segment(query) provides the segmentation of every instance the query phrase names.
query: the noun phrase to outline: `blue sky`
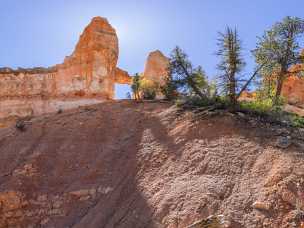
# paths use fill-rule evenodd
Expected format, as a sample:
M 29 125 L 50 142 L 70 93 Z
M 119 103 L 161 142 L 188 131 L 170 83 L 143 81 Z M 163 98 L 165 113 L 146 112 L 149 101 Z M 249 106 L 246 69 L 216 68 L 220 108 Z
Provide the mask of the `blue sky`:
M 304 0 L 298 0 L 186 0 L 73 0 L 0 0 L 0 32 L 0 66 L 19 67 L 50 66 L 63 61 L 64 57 L 71 54 L 78 39 L 85 26 L 89 23 L 92 17 L 97 16 L 107 17 L 111 24 L 117 29 L 120 45 L 119 66 L 132 74 L 143 71 L 146 56 L 151 51 L 157 49 L 168 55 L 177 44 L 186 51 L 195 65 L 202 65 L 210 78 L 216 75 L 217 58 L 214 54 L 216 50 L 217 32 L 224 30 L 227 25 L 238 28 L 244 47 L 244 56 L 248 62 L 245 72 L 251 72 L 254 66 L 250 53 L 257 41 L 256 37 L 262 35 L 264 30 L 287 15 L 292 16 L 304 17 Z M 117 91 L 117 97 L 124 97 L 128 90 L 127 86 L 118 86 Z

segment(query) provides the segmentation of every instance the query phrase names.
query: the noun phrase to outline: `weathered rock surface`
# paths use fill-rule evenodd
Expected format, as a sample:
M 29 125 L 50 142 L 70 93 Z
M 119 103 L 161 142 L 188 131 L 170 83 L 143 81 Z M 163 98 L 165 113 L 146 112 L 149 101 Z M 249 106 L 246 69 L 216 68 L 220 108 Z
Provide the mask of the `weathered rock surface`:
M 75 102 L 86 103 L 87 99 L 95 98 L 101 100 L 112 99 L 114 95 L 114 83 L 130 83 L 130 78 L 128 73 L 116 67 L 119 54 L 118 39 L 115 29 L 111 26 L 105 18 L 95 17 L 85 29 L 72 55 L 65 58 L 64 63 L 48 68 L 38 68 L 26 69 L 18 68 L 16 71 L 9 68 L 0 68 L 0 118 L 9 114 L 13 115 L 24 116 L 31 114 L 37 114 L 54 111 L 53 105 L 48 105 L 51 103 L 65 102 L 73 98 L 72 107 Z
M 284 110 L 288 112 L 295 113 L 301 116 L 304 116 L 304 81 L 303 77 L 300 76 L 304 74 L 304 64 L 298 64 L 293 66 L 289 69 L 289 71 L 288 76 L 284 82 L 283 85 L 282 92 L 282 96 L 286 99 L 287 103 L 284 108 Z M 256 92 L 250 92 L 244 91 L 246 92 L 243 92 L 240 98 L 241 101 L 252 101 L 256 99 Z
M 291 74 L 290 75 L 286 80 L 283 85 L 282 91 L 282 95 L 287 98 L 288 102 L 289 103 L 293 105 L 304 107 L 304 80 L 303 78 L 296 75 L 301 73 L 291 73 L 294 72 L 300 72 L 302 69 L 304 74 L 304 64 L 299 64 L 294 66 L 290 69 Z
M 304 108 L 304 80 L 302 76 L 304 75 L 304 63 L 301 64 L 297 64 L 291 67 L 289 70 L 288 78 L 286 80 L 283 85 L 282 91 L 282 95 L 287 98 L 289 104 L 299 106 L 303 108 Z M 304 48 L 301 53 L 301 56 L 304 62 Z
M 132 83 L 132 79 L 129 75 L 128 72 L 123 70 L 119 68 L 116 68 L 115 71 L 115 76 L 114 80 L 116 83 L 125 84 L 130 84 Z
M 284 149 L 275 147 L 276 139 L 266 128 L 254 127 L 229 115 L 219 115 L 203 119 L 191 112 L 181 112 L 167 103 L 137 103 L 130 101 L 111 102 L 64 112 L 59 115 L 51 115 L 36 117 L 26 123 L 26 131 L 22 132 L 13 127 L 0 130 L 0 227 L 57 227 L 89 227 L 154 228 L 201 227 L 258 228 L 256 227 L 282 228 L 301 227 L 304 204 L 304 156 L 294 145 Z
M 150 53 L 149 54 L 146 61 L 144 70 L 143 75 L 143 77 L 149 80 L 151 80 L 159 84 L 159 85 L 163 85 L 168 74 L 169 60 L 161 51 L 157 50 Z

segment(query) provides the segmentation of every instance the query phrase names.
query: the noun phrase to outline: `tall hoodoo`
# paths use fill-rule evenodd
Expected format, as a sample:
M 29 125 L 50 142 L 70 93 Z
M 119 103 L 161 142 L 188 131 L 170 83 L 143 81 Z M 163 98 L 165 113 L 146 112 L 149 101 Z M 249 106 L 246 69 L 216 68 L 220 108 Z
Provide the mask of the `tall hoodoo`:
M 147 59 L 145 65 L 144 73 L 143 74 L 144 78 L 151 80 L 161 85 L 163 85 L 165 81 L 165 79 L 169 74 L 168 70 L 169 64 L 169 60 L 161 51 L 157 50 L 150 53 L 149 54 Z
M 80 38 L 72 55 L 65 58 L 64 63 L 48 68 L 36 68 L 26 69 L 18 68 L 16 71 L 9 68 L 0 68 L 0 118 L 9 115 L 28 115 L 28 113 L 38 114 L 55 111 L 59 107 L 55 104 L 65 102 L 70 99 L 77 100 L 96 98 L 102 100 L 114 98 L 114 87 L 115 83 L 130 84 L 131 80 L 127 72 L 116 67 L 119 55 L 118 38 L 115 30 L 104 17 L 95 17 L 85 29 Z M 38 106 L 37 99 L 40 99 Z
M 98 95 L 107 98 L 113 98 L 114 94 L 114 88 L 116 68 L 119 53 L 118 42 L 118 38 L 115 29 L 108 23 L 107 19 L 99 17 L 95 17 L 85 29 L 79 40 L 79 41 L 72 55 L 66 58 L 63 64 L 59 66 L 59 72 L 58 82 L 59 86 L 63 92 L 68 92 L 75 90 L 75 88 L 82 91 L 88 95 Z M 72 86 L 66 86 L 65 80 L 69 80 L 68 84 Z
M 98 94 L 99 95 L 111 98 L 114 92 L 113 85 L 113 80 L 118 57 L 118 39 L 115 31 L 105 18 L 95 17 L 85 29 L 72 55 L 66 58 L 63 64 L 58 66 L 58 84 L 63 93 L 69 93 L 76 89 L 81 91 L 88 95 Z

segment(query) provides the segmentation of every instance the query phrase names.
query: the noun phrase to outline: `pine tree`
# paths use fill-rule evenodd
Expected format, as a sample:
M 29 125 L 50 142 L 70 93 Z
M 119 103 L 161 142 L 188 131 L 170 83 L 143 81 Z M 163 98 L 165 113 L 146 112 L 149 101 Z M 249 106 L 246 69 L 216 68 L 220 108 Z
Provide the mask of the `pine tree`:
M 300 52 L 299 39 L 304 33 L 304 22 L 302 19 L 295 17 L 286 17 L 282 21 L 277 23 L 269 30 L 265 32 L 263 36 L 259 38 L 259 41 L 256 48 L 253 52 L 255 56 L 257 64 L 262 67 L 264 81 L 268 83 L 274 77 L 275 84 L 273 102 L 274 105 L 278 105 L 284 81 L 288 75 L 288 70 L 290 66 L 297 63 L 301 60 L 300 56 Z
M 172 80 L 175 84 L 178 90 L 182 90 L 188 94 L 194 94 L 202 98 L 206 98 L 206 94 L 204 94 L 203 87 L 207 85 L 205 73 L 200 66 L 196 68 L 193 67 L 187 55 L 183 50 L 177 47 L 172 51 L 170 61 L 170 65 L 169 69 Z
M 138 101 L 139 99 L 140 101 L 140 81 L 141 79 L 139 74 L 137 73 L 136 73 L 132 80 L 132 84 L 131 87 L 134 97 L 134 99 Z
M 219 78 L 220 86 L 223 90 L 223 91 L 227 96 L 231 104 L 234 106 L 236 105 L 238 96 L 238 90 L 240 86 L 239 81 L 240 83 L 240 74 L 245 64 L 241 54 L 242 49 L 240 40 L 236 29 L 232 30 L 229 26 L 224 33 L 219 33 L 218 44 L 219 48 L 217 54 L 220 58 L 220 61 L 217 66 L 218 69 L 221 73 Z

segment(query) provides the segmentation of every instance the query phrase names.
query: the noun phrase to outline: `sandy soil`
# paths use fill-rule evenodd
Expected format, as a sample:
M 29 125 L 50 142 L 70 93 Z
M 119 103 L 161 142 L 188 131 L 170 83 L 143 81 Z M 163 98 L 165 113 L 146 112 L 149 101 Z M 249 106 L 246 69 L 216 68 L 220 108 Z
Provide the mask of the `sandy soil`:
M 132 228 L 155 227 L 182 228 L 210 215 L 223 215 L 230 225 L 225 226 L 250 228 L 263 227 L 300 227 L 301 217 L 300 210 L 303 209 L 304 155 L 295 148 L 283 150 L 273 146 L 276 138 L 263 129 L 253 128 L 231 116 L 219 116 L 200 119 L 192 113 L 181 113 L 169 103 L 136 103 L 129 101 L 114 101 L 55 114 L 46 115 L 34 118 L 26 124 L 26 130 L 22 132 L 13 127 L 0 129 L 0 227 L 80 227 L 95 228 L 128 227 Z

